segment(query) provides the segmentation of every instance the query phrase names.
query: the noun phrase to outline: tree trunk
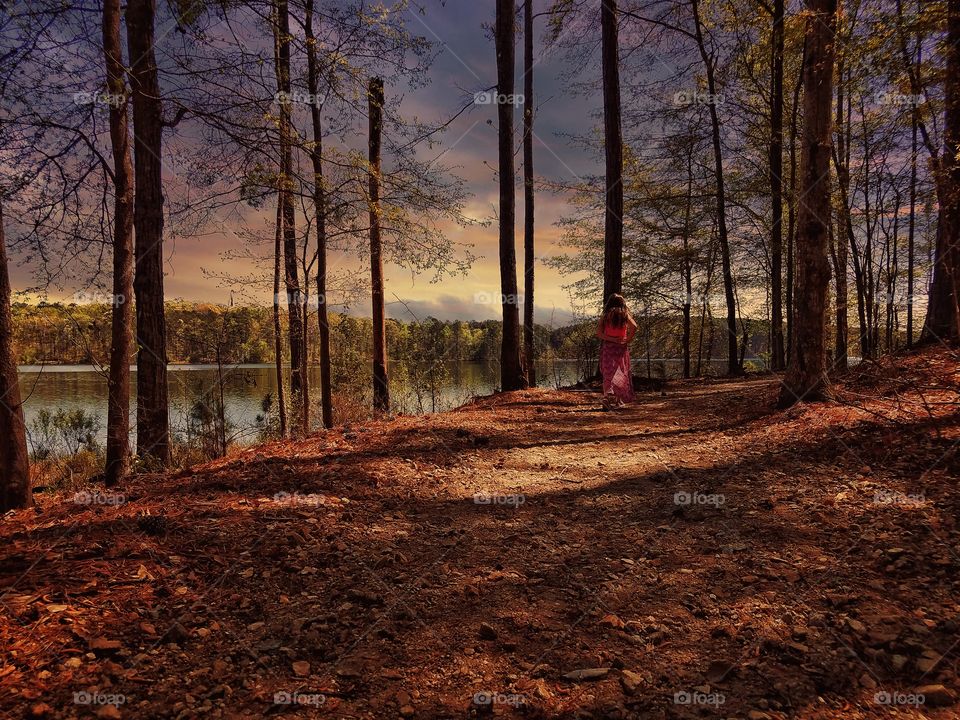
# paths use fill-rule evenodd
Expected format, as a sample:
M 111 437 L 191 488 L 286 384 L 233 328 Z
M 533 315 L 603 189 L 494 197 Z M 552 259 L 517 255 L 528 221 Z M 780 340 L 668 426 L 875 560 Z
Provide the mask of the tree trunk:
M 316 42 L 313 28 L 314 0 L 307 0 L 305 29 L 308 66 L 308 92 L 312 95 L 311 112 L 313 144 L 310 152 L 314 174 L 314 201 L 316 216 L 317 242 L 317 271 L 316 278 L 319 336 L 319 350 L 322 426 L 330 429 L 333 425 L 331 377 L 330 338 L 328 314 L 326 281 L 327 269 L 326 206 L 326 193 L 324 184 L 322 154 L 323 140 L 321 110 L 319 99 L 319 70 L 316 51 Z
M 133 173 L 128 132 L 127 97 L 120 30 L 121 13 L 119 0 L 105 0 L 103 11 L 103 45 L 108 94 L 123 98 L 122 104 L 110 104 L 109 125 L 114 167 L 113 285 L 106 450 L 104 481 L 107 486 L 116 485 L 128 475 L 130 465 L 129 418 L 130 375 L 133 321 L 133 208 L 134 198 Z
M 960 46 L 960 0 L 948 0 L 945 88 L 945 148 L 943 164 L 943 182 L 945 189 L 941 219 L 943 230 L 940 234 L 934 266 L 940 269 L 941 282 L 936 295 L 943 308 L 933 308 L 934 294 L 932 290 L 929 333 L 944 341 L 957 342 L 960 338 L 960 161 L 957 156 L 960 151 Z
M 797 201 L 796 182 L 798 164 L 796 154 L 796 145 L 800 99 L 800 95 L 803 85 L 803 68 L 806 56 L 806 39 L 802 51 L 802 59 L 800 76 L 794 88 L 790 130 L 790 144 L 789 148 L 790 160 L 790 199 L 788 213 L 787 251 L 785 281 L 786 337 L 786 356 L 788 364 L 792 353 L 792 331 L 794 315 L 793 310 L 794 284 L 794 241 L 796 233 L 796 205 Z
M 770 175 L 772 198 L 771 261 L 771 309 L 772 321 L 771 344 L 771 365 L 773 370 L 783 370 L 785 366 L 782 300 L 783 190 L 783 123 L 784 101 L 783 95 L 784 73 L 784 0 L 773 0 L 772 33 L 771 114 Z
M 278 103 L 280 112 L 280 162 L 283 205 L 284 264 L 287 299 L 291 371 L 290 391 L 294 412 L 300 417 L 301 433 L 306 434 L 309 430 L 309 403 L 304 383 L 306 368 L 304 333 L 301 310 L 302 301 L 299 280 L 295 209 L 293 191 L 293 170 L 291 104 L 289 8 L 286 0 L 275 0 L 274 10 L 275 18 L 276 71 L 278 92 L 282 101 Z
M 495 35 L 497 62 L 499 191 L 499 248 L 502 314 L 501 377 L 501 390 L 508 391 L 520 389 L 525 386 L 520 353 L 519 311 L 517 302 L 518 288 L 516 272 L 516 256 L 514 232 L 515 224 L 514 164 L 513 145 L 514 130 L 513 121 L 514 69 L 515 63 L 514 0 L 497 0 Z
M 835 283 L 835 318 L 836 330 L 834 352 L 834 365 L 839 370 L 846 370 L 848 366 L 848 288 L 847 277 L 848 255 L 846 234 L 838 227 L 841 219 L 837 218 L 837 234 L 833 233 L 834 223 L 830 224 L 830 242 L 834 265 Z M 844 128 L 844 86 L 843 82 L 844 68 L 843 53 L 837 52 L 837 102 L 835 123 L 837 130 L 837 157 L 845 157 L 843 126 Z M 840 2 L 838 2 L 837 16 L 841 16 Z
M 607 301 L 611 294 L 622 291 L 623 202 L 623 174 L 621 109 L 617 17 L 617 0 L 601 0 L 602 79 L 603 95 L 605 161 L 605 221 L 604 244 L 604 279 L 603 302 Z
M 128 44 L 131 65 L 135 175 L 134 221 L 136 266 L 134 281 L 138 343 L 137 362 L 137 452 L 140 457 L 149 458 L 163 467 L 171 462 L 169 434 L 168 396 L 163 268 L 163 203 L 161 154 L 162 150 L 162 109 L 154 47 L 155 0 L 129 0 L 126 13 Z
M 524 210 L 524 364 L 526 372 L 526 382 L 528 386 L 536 386 L 534 306 L 534 275 L 535 271 L 534 212 L 533 135 L 533 37 L 532 2 L 525 2 L 524 7 L 524 109 L 523 122 Z
M 369 202 L 370 248 L 373 328 L 373 403 L 375 411 L 384 413 L 389 411 L 389 393 L 386 362 L 385 306 L 380 219 L 381 215 L 380 198 L 382 112 L 384 103 L 384 88 L 381 78 L 371 78 L 369 82 L 368 98 L 369 110 L 369 143 L 368 147 L 369 169 Z
M 0 199 L 0 512 L 33 506 L 33 500 L 30 478 L 29 460 L 17 365 L 13 356 L 13 325 L 11 307 L 12 293 L 9 278 L 3 222 L 2 199 Z
M 716 187 L 718 230 L 727 314 L 727 324 L 728 375 L 737 375 L 741 373 L 741 367 L 738 361 L 738 344 L 736 314 L 736 302 L 733 284 L 730 249 L 726 215 L 726 204 L 720 122 L 717 107 L 717 95 L 713 61 L 707 50 L 702 31 L 702 24 L 699 12 L 699 0 L 691 0 L 695 26 L 695 36 L 705 70 L 709 95 L 708 104 L 711 121 Z
M 830 271 L 827 254 L 828 228 L 830 213 L 830 160 L 836 13 L 836 0 L 805 0 L 810 16 L 806 27 L 807 57 L 805 63 L 804 123 L 802 139 L 801 186 L 796 245 L 796 302 L 804 311 L 797 313 L 793 326 L 793 351 L 782 386 L 779 403 L 784 407 L 796 402 L 827 399 L 830 395 L 829 380 L 826 373 L 826 308 Z
M 280 310 L 280 288 L 283 224 L 283 189 L 278 190 L 275 235 L 274 260 L 274 291 L 273 314 L 275 359 L 277 388 L 278 412 L 281 437 L 286 437 L 287 431 L 287 422 L 284 386 L 282 328 Z
M 693 199 L 693 147 L 691 143 L 687 147 L 687 183 L 685 203 L 684 229 L 683 236 L 683 279 L 685 294 L 682 313 L 683 375 L 685 379 L 690 377 L 691 367 L 691 351 L 690 347 L 691 333 L 692 285 L 692 261 L 689 244 L 691 231 L 691 222 Z
M 914 103 L 911 114 L 911 163 L 909 199 L 908 244 L 907 271 L 907 293 L 906 346 L 909 350 L 913 348 L 914 329 L 914 302 L 915 242 L 917 183 L 918 169 L 917 165 L 918 137 L 917 105 Z M 917 57 L 919 64 L 921 43 L 918 43 Z

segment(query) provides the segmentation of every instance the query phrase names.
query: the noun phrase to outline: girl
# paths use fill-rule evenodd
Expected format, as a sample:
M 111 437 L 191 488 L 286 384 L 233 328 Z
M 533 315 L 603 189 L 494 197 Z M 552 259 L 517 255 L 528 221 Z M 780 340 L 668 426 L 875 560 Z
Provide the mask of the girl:
M 598 324 L 597 335 L 601 340 L 600 365 L 603 381 L 603 408 L 608 409 L 612 406 L 621 407 L 634 399 L 630 366 L 629 345 L 637 330 L 637 324 L 627 308 L 624 298 L 619 294 L 610 294 Z

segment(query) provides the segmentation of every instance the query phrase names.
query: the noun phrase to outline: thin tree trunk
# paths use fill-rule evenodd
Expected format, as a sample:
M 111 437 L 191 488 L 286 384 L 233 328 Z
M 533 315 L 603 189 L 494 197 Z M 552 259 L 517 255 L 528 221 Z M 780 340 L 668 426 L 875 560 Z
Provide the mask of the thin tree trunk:
M 280 310 L 280 288 L 283 224 L 283 190 L 278 190 L 275 235 L 274 260 L 274 287 L 273 314 L 275 359 L 277 388 L 278 410 L 281 437 L 286 437 L 287 431 L 287 424 L 283 367 L 283 353 L 282 330 Z
M 691 221 L 693 198 L 693 170 L 692 143 L 687 148 L 687 183 L 685 209 L 683 241 L 683 278 L 685 293 L 682 313 L 683 377 L 690 378 L 691 362 L 690 356 L 692 293 L 692 262 L 689 244 L 691 229 Z
M 533 133 L 533 112 L 534 108 L 533 87 L 533 37 L 532 2 L 524 2 L 524 94 L 523 139 L 524 213 L 524 362 L 527 386 L 536 386 L 534 306 L 534 275 L 535 271 L 534 210 Z
M 830 245 L 833 258 L 836 290 L 835 291 L 835 316 L 836 330 L 834 352 L 834 365 L 839 370 L 846 370 L 848 366 L 848 294 L 847 271 L 848 261 L 847 242 L 845 233 L 840 232 L 839 223 L 840 218 L 838 218 L 837 236 L 833 233 L 834 223 L 830 223 Z M 845 150 L 843 129 L 844 125 L 844 56 L 842 51 L 837 54 L 837 93 L 836 122 L 837 152 L 839 157 L 845 157 Z M 841 6 L 839 1 L 837 15 L 841 17 Z M 845 204 L 844 211 L 848 212 Z
M 713 62 L 707 50 L 702 31 L 702 24 L 699 11 L 699 0 L 691 0 L 695 26 L 695 36 L 705 70 L 708 88 L 715 171 L 718 224 L 718 237 L 720 245 L 722 270 L 727 313 L 726 323 L 727 327 L 728 375 L 737 375 L 742 372 L 738 359 L 738 344 L 736 314 L 736 301 L 734 292 L 726 212 L 726 204 L 720 122 L 717 110 L 717 94 Z
M 779 403 L 785 406 L 800 401 L 812 401 L 830 398 L 830 386 L 826 371 L 826 305 L 830 276 L 827 248 L 827 226 L 830 215 L 830 161 L 836 13 L 836 0 L 805 0 L 810 14 L 806 31 L 808 53 L 805 64 L 804 120 L 801 177 L 801 195 L 798 218 L 796 288 L 797 300 L 804 312 L 797 314 L 794 324 L 793 353 L 784 378 Z
M 788 211 L 787 255 L 785 286 L 786 326 L 786 355 L 788 364 L 792 353 L 792 331 L 794 316 L 793 308 L 794 286 L 794 243 L 796 232 L 796 207 L 797 199 L 796 184 L 798 164 L 796 154 L 796 142 L 798 131 L 798 121 L 800 101 L 800 95 L 803 85 L 803 68 L 806 56 L 806 40 L 805 38 L 802 53 L 801 72 L 794 89 L 790 131 L 790 201 Z
M 907 288 L 906 348 L 912 349 L 914 342 L 914 303 L 915 243 L 917 185 L 918 122 L 917 118 L 918 108 L 914 102 L 911 114 L 911 165 L 909 194 L 910 200 L 908 228 Z M 922 44 L 918 42 L 917 55 L 917 61 L 919 65 Z
M 316 52 L 316 41 L 313 29 L 314 0 L 307 0 L 305 29 L 308 66 L 308 92 L 312 95 L 311 112 L 313 143 L 310 153 L 314 172 L 314 198 L 317 234 L 317 273 L 316 278 L 319 336 L 319 351 L 322 426 L 330 429 L 333 425 L 331 377 L 330 340 L 326 284 L 327 276 L 326 192 L 324 184 L 322 155 L 323 141 L 321 110 L 319 102 L 319 69 Z
M 370 247 L 373 329 L 373 403 L 375 411 L 384 413 L 389 411 L 389 393 L 386 363 L 386 346 L 384 290 L 380 219 L 381 138 L 384 97 L 383 81 L 379 78 L 370 78 L 368 91 L 369 119 L 369 201 Z
M 170 465 L 171 453 L 169 436 L 168 396 L 163 268 L 163 227 L 164 223 L 162 181 L 162 111 L 154 46 L 155 0 L 128 0 L 126 13 L 129 54 L 132 62 L 131 74 L 133 117 L 135 184 L 134 215 L 136 267 L 134 281 L 138 343 L 137 362 L 137 454 L 164 466 Z
M 109 123 L 114 167 L 113 174 L 114 196 L 113 282 L 106 452 L 104 481 L 107 486 L 116 485 L 127 476 L 130 466 L 129 417 L 130 375 L 133 322 L 133 210 L 134 198 L 133 173 L 128 130 L 127 97 L 120 30 L 121 13 L 119 0 L 105 0 L 103 11 L 103 44 L 108 93 L 115 98 L 123 98 L 122 104 L 110 104 Z
M 293 192 L 293 166 L 290 92 L 291 88 L 290 71 L 290 45 L 289 12 L 287 0 L 274 0 L 277 87 L 282 100 L 279 104 L 280 116 L 280 159 L 283 206 L 284 264 L 287 299 L 291 371 L 291 399 L 295 412 L 300 418 L 301 432 L 306 434 L 308 430 L 308 399 L 305 394 L 304 378 L 306 369 L 304 331 L 301 312 L 301 293 L 299 279 L 295 210 Z
M 784 0 L 774 0 L 772 22 L 772 51 L 770 175 L 772 194 L 771 265 L 771 307 L 772 321 L 771 348 L 772 370 L 783 370 L 785 366 L 782 300 L 783 191 L 783 123 L 784 101 L 783 95 L 784 73 Z
M 515 226 L 514 162 L 513 145 L 514 130 L 513 119 L 513 105 L 509 100 L 514 94 L 515 50 L 514 21 L 514 0 L 497 0 L 495 34 L 497 62 L 499 193 L 499 252 L 501 283 L 502 325 L 501 364 L 501 389 L 507 391 L 520 389 L 525 386 L 520 353 L 520 324 L 517 300 L 518 292 L 514 230 Z
M 0 512 L 33 506 L 33 499 L 31 487 L 29 460 L 17 365 L 12 353 L 13 327 L 11 305 L 12 292 L 9 277 L 3 221 L 2 197 L 0 197 Z
M 605 174 L 604 284 L 603 297 L 604 304 L 612 293 L 620 293 L 622 289 L 623 203 L 623 190 L 622 175 L 623 171 L 620 85 L 617 18 L 617 0 L 601 0 L 602 78 L 604 121 Z

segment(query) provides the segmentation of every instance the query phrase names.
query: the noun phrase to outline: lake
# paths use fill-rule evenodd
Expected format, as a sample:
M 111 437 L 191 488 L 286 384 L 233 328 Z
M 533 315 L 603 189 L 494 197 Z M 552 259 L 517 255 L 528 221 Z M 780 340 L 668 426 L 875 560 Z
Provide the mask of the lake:
M 107 396 L 107 378 L 90 365 L 20 366 L 21 391 L 24 398 L 25 419 L 29 433 L 38 414 L 43 410 L 53 413 L 60 409 L 70 410 L 79 408 L 100 417 L 99 441 L 103 444 L 106 438 Z M 394 411 L 410 414 L 449 410 L 466 402 L 473 396 L 489 394 L 499 387 L 499 369 L 479 362 L 447 363 L 444 369 L 445 381 L 433 392 L 424 384 L 395 379 L 391 380 L 391 400 Z M 272 364 L 244 364 L 224 366 L 224 405 L 235 442 L 242 444 L 257 442 L 262 428 L 263 401 L 268 394 L 276 398 L 276 370 Z M 218 374 L 216 365 L 171 365 L 168 371 L 171 431 L 181 440 L 186 431 L 191 410 L 202 396 L 218 388 Z M 577 380 L 577 362 L 556 362 L 549 368 L 540 369 L 541 385 L 571 384 Z M 130 408 L 132 428 L 136 404 L 136 369 L 132 368 Z M 319 367 L 310 367 L 311 394 L 316 398 L 320 384 Z
M 51 366 L 23 366 L 19 368 L 28 436 L 38 415 L 43 409 L 53 413 L 60 409 L 70 410 L 79 408 L 98 417 L 100 422 L 98 436 L 101 446 L 106 441 L 107 379 L 91 365 Z M 433 393 L 429 387 L 394 376 L 391 380 L 391 403 L 395 412 L 418 414 L 448 410 L 463 404 L 474 396 L 490 394 L 499 387 L 499 369 L 495 365 L 478 362 L 448 363 L 444 366 L 444 381 Z M 264 397 L 276 397 L 276 375 L 274 366 L 269 364 L 244 364 L 224 367 L 224 404 L 233 442 L 240 444 L 255 443 L 261 435 Z M 216 365 L 170 365 L 169 370 L 170 413 L 171 433 L 182 442 L 187 431 L 191 411 L 203 395 L 218 389 Z M 538 385 L 554 387 L 576 383 L 583 364 L 574 360 L 553 362 L 548 366 L 538 367 Z M 678 359 L 654 360 L 650 370 L 655 377 L 678 377 L 682 366 Z M 310 369 L 311 395 L 316 399 L 320 382 L 318 366 Z M 132 367 L 131 394 L 131 429 L 135 415 L 135 385 L 136 369 Z M 634 358 L 634 374 L 647 375 L 647 359 Z M 712 361 L 709 368 L 711 373 L 722 374 L 725 361 Z M 57 450 L 63 450 L 66 444 L 57 441 Z M 312 416 L 315 423 L 319 421 L 319 411 Z

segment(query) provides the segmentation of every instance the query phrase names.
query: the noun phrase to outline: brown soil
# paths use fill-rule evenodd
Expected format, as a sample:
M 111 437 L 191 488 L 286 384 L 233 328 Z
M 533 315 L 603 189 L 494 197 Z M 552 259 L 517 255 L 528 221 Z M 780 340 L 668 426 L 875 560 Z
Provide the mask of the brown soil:
M 0 525 L 0 706 L 13 717 L 219 717 L 458 718 L 469 716 L 631 718 L 741 717 L 762 718 L 957 717 L 951 694 L 959 691 L 960 590 L 958 362 L 945 350 L 892 359 L 844 376 L 836 402 L 775 411 L 778 382 L 771 376 L 738 380 L 673 382 L 621 412 L 603 413 L 594 392 L 532 390 L 486 398 L 453 412 L 429 417 L 402 417 L 251 448 L 177 475 L 140 477 L 125 486 L 126 504 L 78 506 L 69 495 L 42 496 L 37 510 L 10 513 Z M 125 699 L 119 710 L 82 702 L 84 692 Z M 274 693 L 299 693 L 311 706 L 277 704 Z M 890 706 L 931 685 L 923 705 Z M 565 679 L 571 671 L 596 668 L 597 679 Z

